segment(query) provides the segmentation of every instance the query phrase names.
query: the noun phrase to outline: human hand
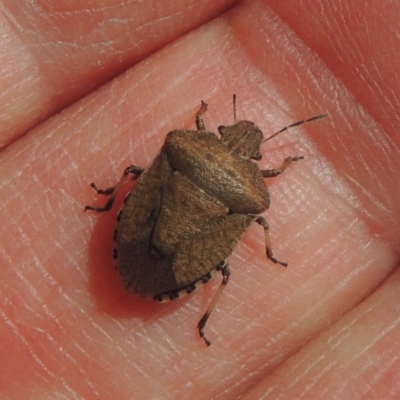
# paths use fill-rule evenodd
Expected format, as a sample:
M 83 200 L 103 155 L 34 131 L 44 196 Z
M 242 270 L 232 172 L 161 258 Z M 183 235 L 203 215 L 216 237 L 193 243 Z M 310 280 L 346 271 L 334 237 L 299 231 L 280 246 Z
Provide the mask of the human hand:
M 159 4 L 93 4 L 87 10 L 69 2 L 41 2 L 42 9 L 28 9 L 27 3 L 3 2 L 3 50 L 1 114 L 4 150 L 1 155 L 2 267 L 0 337 L 2 359 L 0 393 L 6 398 L 52 397 L 81 398 L 235 398 L 242 394 L 247 398 L 395 398 L 400 368 L 397 363 L 399 306 L 399 273 L 391 274 L 398 262 L 399 216 L 398 163 L 399 82 L 397 78 L 396 10 L 363 3 L 311 2 L 277 1 L 244 1 L 227 10 L 229 1 L 178 4 L 178 10 L 163 10 Z M 220 282 L 219 276 L 191 297 L 161 305 L 126 294 L 112 266 L 112 232 L 118 205 L 109 213 L 100 216 L 82 212 L 84 206 L 97 201 L 88 184 L 94 180 L 100 187 L 112 186 L 129 163 L 146 167 L 156 155 L 168 131 L 178 128 L 194 128 L 193 116 L 203 99 L 209 106 L 204 118 L 207 129 L 216 132 L 216 127 L 233 121 L 231 95 L 237 93 L 238 118 L 254 121 L 268 135 L 297 119 L 328 111 L 331 117 L 285 134 L 263 146 L 261 168 L 274 168 L 287 156 L 305 155 L 278 178 L 268 180 L 272 202 L 267 214 L 275 256 L 290 263 L 287 270 L 266 260 L 262 228 L 254 225 L 231 257 L 231 278 L 206 328 L 213 346 L 206 348 L 195 327 Z M 155 51 L 179 35 L 183 36 L 161 50 Z M 108 82 L 98 90 L 86 96 L 103 82 Z M 44 119 L 38 127 L 23 134 Z

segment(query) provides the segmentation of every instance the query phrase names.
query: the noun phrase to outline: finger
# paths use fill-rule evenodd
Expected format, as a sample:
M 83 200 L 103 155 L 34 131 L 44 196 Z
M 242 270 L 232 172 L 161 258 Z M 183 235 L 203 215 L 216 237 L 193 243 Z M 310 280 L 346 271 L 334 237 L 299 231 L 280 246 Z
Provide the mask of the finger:
M 14 6 L 14 2 L 5 2 L 2 7 L 0 30 L 2 39 L 1 54 L 2 60 L 0 74 L 0 149 L 6 146 L 28 130 L 74 101 L 83 96 L 161 47 L 199 24 L 211 19 L 232 2 L 227 0 L 213 1 L 203 1 L 201 5 L 190 0 L 166 4 L 157 2 L 118 2 L 113 0 L 106 2 L 91 2 L 89 7 L 82 7 L 81 2 L 60 1 L 48 3 L 44 2 L 24 2 L 23 6 Z

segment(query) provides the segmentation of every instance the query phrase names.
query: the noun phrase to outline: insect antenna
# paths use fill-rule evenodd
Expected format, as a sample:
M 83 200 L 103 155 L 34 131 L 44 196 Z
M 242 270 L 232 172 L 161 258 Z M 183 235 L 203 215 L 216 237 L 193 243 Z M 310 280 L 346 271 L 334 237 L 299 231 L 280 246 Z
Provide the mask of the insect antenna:
M 234 117 L 234 121 L 235 123 L 237 119 L 236 112 L 236 94 L 233 94 L 233 109 Z
M 263 143 L 275 137 L 281 133 L 285 131 L 290 129 L 290 128 L 294 127 L 310 122 L 315 121 L 319 119 L 327 117 L 330 114 L 326 113 L 321 113 L 323 114 L 316 115 L 307 119 L 298 121 L 290 125 L 286 126 L 277 132 L 273 134 L 265 139 L 264 139 L 262 143 Z

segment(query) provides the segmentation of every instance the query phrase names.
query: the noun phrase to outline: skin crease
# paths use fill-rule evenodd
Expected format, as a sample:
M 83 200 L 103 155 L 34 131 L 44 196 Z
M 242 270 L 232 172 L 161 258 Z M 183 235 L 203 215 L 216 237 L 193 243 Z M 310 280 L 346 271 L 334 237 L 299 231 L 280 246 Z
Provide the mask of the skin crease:
M 400 277 L 396 269 L 399 258 L 399 136 L 398 7 L 395 1 L 378 8 L 378 3 L 334 1 L 244 1 L 229 7 L 229 2 L 180 2 L 178 10 L 158 9 L 159 16 L 138 7 L 155 8 L 150 3 L 124 6 L 111 0 L 98 4 L 93 0 L 84 10 L 79 2 L 29 2 L 1 2 L 4 61 L 0 69 L 3 93 L 0 97 L 4 149 L 0 156 L 1 264 L 0 307 L 0 397 L 5 399 L 36 398 L 151 398 L 182 399 L 283 398 L 394 399 L 399 397 Z M 265 260 L 262 228 L 254 225 L 231 257 L 231 279 L 205 329 L 212 346 L 208 349 L 198 337 L 195 327 L 220 282 L 220 276 L 193 295 L 174 303 L 158 304 L 125 294 L 112 267 L 112 232 L 118 205 L 102 216 L 82 212 L 85 204 L 104 204 L 88 187 L 93 180 L 100 188 L 114 184 L 128 164 L 147 166 L 157 153 L 168 131 L 178 128 L 195 128 L 194 117 L 202 99 L 209 104 L 204 122 L 210 132 L 233 121 L 231 95 L 236 92 L 238 118 L 255 121 L 266 136 L 294 121 L 327 111 L 330 117 L 285 134 L 263 145 L 261 168 L 275 168 L 289 155 L 306 157 L 290 166 L 281 177 L 268 180 L 272 203 L 265 216 L 270 225 L 274 256 L 290 263 L 287 269 Z M 121 33 L 121 22 L 126 22 L 129 35 Z M 143 14 L 151 20 L 134 23 Z M 165 31 L 171 44 L 157 52 L 166 42 Z

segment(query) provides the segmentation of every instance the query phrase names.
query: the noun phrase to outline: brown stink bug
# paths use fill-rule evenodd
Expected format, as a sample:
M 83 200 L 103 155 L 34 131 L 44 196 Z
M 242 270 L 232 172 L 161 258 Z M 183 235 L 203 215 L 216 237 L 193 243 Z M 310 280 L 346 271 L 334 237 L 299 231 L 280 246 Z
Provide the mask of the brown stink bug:
M 263 132 L 252 121 L 236 121 L 236 108 L 234 95 L 234 125 L 218 127 L 221 138 L 206 130 L 201 116 L 208 108 L 204 101 L 196 115 L 197 130 L 176 130 L 169 132 L 159 154 L 146 169 L 132 165 L 126 168 L 120 180 L 115 186 L 102 190 L 91 184 L 97 193 L 110 196 L 104 207 L 85 206 L 85 210 L 108 211 L 112 206 L 118 192 L 131 176 L 137 183 L 127 195 L 118 215 L 114 238 L 115 244 L 113 256 L 122 281 L 127 290 L 140 296 L 151 298 L 160 302 L 174 300 L 195 291 L 201 285 L 209 281 L 216 271 L 221 271 L 223 279 L 207 310 L 198 324 L 199 333 L 207 345 L 211 344 L 204 334 L 204 327 L 229 278 L 230 273 L 227 260 L 235 247 L 251 224 L 255 222 L 264 228 L 266 255 L 272 262 L 287 266 L 285 262 L 278 261 L 272 254 L 268 223 L 260 214 L 269 208 L 270 202 L 268 190 L 263 178 L 275 177 L 280 174 L 293 162 L 304 157 L 287 157 L 277 169 L 261 170 L 252 160 L 261 160 L 260 148 L 261 144 L 289 128 L 322 118 L 328 114 L 321 114 L 288 126 L 263 141 Z

